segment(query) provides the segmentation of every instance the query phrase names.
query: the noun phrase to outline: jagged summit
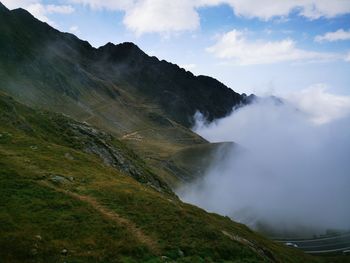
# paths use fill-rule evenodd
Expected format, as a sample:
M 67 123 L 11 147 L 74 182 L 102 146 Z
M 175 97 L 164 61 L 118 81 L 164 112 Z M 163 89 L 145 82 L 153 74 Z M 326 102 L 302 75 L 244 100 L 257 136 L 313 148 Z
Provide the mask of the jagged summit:
M 109 42 L 108 43 L 98 48 L 101 49 L 106 49 L 106 48 L 110 49 L 119 48 L 132 49 L 136 49 L 140 51 L 142 51 L 137 45 L 132 42 L 125 42 L 117 44 L 116 44 Z
M 126 42 L 118 44 L 114 44 L 110 42 L 107 43 L 107 44 L 98 48 L 98 52 L 102 54 L 102 56 L 107 57 L 109 61 L 119 62 L 126 59 L 130 58 L 139 59 L 143 59 L 148 56 L 135 44 L 131 42 Z

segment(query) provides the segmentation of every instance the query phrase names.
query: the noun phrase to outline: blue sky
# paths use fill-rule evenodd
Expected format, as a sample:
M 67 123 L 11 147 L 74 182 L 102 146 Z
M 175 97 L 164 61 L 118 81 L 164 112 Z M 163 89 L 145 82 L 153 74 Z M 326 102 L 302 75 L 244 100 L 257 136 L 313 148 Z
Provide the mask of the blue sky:
M 98 47 L 108 42 L 118 43 L 128 41 L 134 42 L 147 53 L 180 65 L 196 74 L 205 74 L 216 78 L 238 92 L 255 93 L 259 95 L 272 93 L 277 94 L 289 93 L 317 86 L 336 94 L 350 96 L 350 0 L 286 0 L 282 1 L 266 0 L 254 1 L 250 0 L 121 0 L 1 0 L 9 9 L 21 7 L 26 9 L 39 19 L 48 23 L 62 31 L 70 32 Z

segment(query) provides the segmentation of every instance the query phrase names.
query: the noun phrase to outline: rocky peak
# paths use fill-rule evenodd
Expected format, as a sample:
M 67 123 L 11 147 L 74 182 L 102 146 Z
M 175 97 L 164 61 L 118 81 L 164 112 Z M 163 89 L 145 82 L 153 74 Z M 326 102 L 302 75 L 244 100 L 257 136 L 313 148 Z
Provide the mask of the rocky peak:
M 110 42 L 107 43 L 107 44 L 99 48 L 98 51 L 102 53 L 104 56 L 113 61 L 120 61 L 132 58 L 134 59 L 138 59 L 148 57 L 138 46 L 133 43 L 129 42 L 126 42 L 119 44 L 116 45 Z

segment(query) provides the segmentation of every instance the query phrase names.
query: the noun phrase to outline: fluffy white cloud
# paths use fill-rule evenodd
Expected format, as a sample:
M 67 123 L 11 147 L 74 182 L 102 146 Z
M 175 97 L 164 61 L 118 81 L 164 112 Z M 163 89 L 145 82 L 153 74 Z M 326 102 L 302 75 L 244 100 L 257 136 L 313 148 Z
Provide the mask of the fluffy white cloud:
M 322 61 L 334 59 L 338 56 L 333 54 L 308 51 L 297 48 L 294 41 L 290 39 L 286 39 L 279 41 L 258 41 L 252 42 L 247 39 L 245 33 L 237 30 L 232 30 L 220 36 L 215 44 L 207 49 L 208 52 L 212 53 L 218 58 L 234 60 L 238 64 L 242 65 L 261 64 L 268 64 L 289 61 L 299 61 L 303 60 L 312 61 Z
M 350 12 L 350 1 L 342 0 L 335 0 L 331 1 L 325 0 L 285 0 L 281 1 L 269 0 L 261 0 L 257 1 L 253 0 L 199 0 L 198 2 L 202 4 L 212 5 L 223 4 L 227 4 L 232 7 L 236 15 L 248 17 L 255 17 L 266 20 L 280 16 L 287 16 L 294 11 L 300 15 L 312 19 L 316 19 L 322 17 L 330 18 L 339 15 L 345 14 Z
M 44 5 L 46 13 L 50 14 L 54 13 L 61 14 L 70 14 L 74 12 L 74 8 L 72 6 L 68 5 Z
M 39 3 L 33 3 L 35 4 L 31 4 L 23 8 L 27 9 L 33 16 L 34 16 L 38 19 L 51 25 L 52 25 L 56 24 L 48 18 L 47 15 L 47 11 L 44 5 L 43 5 Z
M 127 28 L 135 32 L 139 35 L 146 32 L 170 32 L 175 31 L 193 30 L 198 28 L 200 23 L 199 15 L 193 7 L 193 2 L 186 0 L 169 1 L 159 0 L 145 0 L 143 1 L 139 1 L 129 10 L 127 10 L 124 19 L 124 23 Z
M 342 29 L 340 29 L 334 32 L 328 32 L 323 35 L 319 35 L 315 37 L 315 41 L 319 42 L 323 42 L 326 41 L 331 42 L 343 40 L 350 40 L 350 30 L 346 31 Z
M 93 9 L 102 9 L 115 10 L 113 11 L 120 10 L 127 10 L 133 7 L 133 5 L 137 2 L 139 1 L 135 0 L 103 0 L 105 1 L 97 0 L 70 0 L 71 3 L 82 4 L 86 6 L 88 6 Z
M 24 8 L 29 6 L 30 5 L 35 4 L 39 2 L 38 0 L 4 0 L 0 1 L 8 8 L 11 9 L 20 8 Z
M 55 23 L 49 19 L 48 15 L 53 14 L 70 14 L 74 12 L 74 8 L 72 6 L 66 5 L 44 5 L 40 3 L 36 3 L 23 7 L 25 8 L 33 15 L 40 20 L 44 22 L 46 22 L 52 25 L 55 25 Z
M 346 116 L 350 114 L 350 96 L 341 96 L 330 93 L 327 91 L 328 87 L 324 84 L 316 84 L 301 91 L 290 94 L 286 99 L 294 105 L 303 112 L 307 113 L 310 117 L 313 122 L 317 124 L 323 124 Z
M 74 25 L 69 28 L 69 32 L 74 33 L 75 34 L 80 33 L 79 28 L 78 26 Z
M 34 16 L 38 19 L 44 22 L 46 22 L 52 25 L 55 25 L 55 23 L 49 19 L 48 15 L 53 14 L 70 14 L 74 12 L 74 8 L 70 5 L 64 5 L 42 4 L 40 0 L 2 0 L 3 4 L 9 8 L 10 9 L 19 8 L 23 8 L 27 10 Z
M 186 0 L 169 1 L 165 0 L 107 0 L 103 1 L 97 0 L 69 0 L 73 3 L 79 3 L 88 6 L 94 9 L 100 9 L 119 10 L 125 12 L 124 23 L 128 28 L 139 34 L 151 32 L 162 32 L 192 30 L 198 28 L 200 22 L 199 19 L 198 8 L 209 6 L 215 6 L 225 4 L 229 5 L 233 10 L 236 15 L 250 18 L 255 17 L 266 20 L 276 17 L 285 17 L 295 10 L 299 15 L 312 19 L 316 19 L 322 17 L 330 18 L 339 15 L 350 13 L 350 1 L 342 0 L 285 0 L 281 1 L 269 0 Z
M 179 0 L 175 1 L 155 0 L 120 0 L 122 1 L 112 0 L 103 1 L 97 0 L 69 0 L 73 3 L 80 3 L 88 6 L 94 9 L 105 9 L 117 11 L 124 11 L 125 15 L 123 21 L 124 25 L 129 29 L 139 35 L 145 33 L 150 33 L 154 32 L 161 33 L 165 33 L 198 29 L 200 22 L 199 15 L 195 8 L 196 0 Z

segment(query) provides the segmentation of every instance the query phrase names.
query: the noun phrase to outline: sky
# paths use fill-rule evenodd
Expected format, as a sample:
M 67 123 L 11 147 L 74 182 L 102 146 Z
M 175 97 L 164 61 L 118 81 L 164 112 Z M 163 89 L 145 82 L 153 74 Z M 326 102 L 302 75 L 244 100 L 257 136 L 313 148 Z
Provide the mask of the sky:
M 216 78 L 237 92 L 261 95 L 281 95 L 290 94 L 317 86 L 321 87 L 338 96 L 350 96 L 350 0 L 286 0 L 280 1 L 264 0 L 139 0 L 1 0 L 10 9 L 21 7 L 26 9 L 39 19 L 62 31 L 72 33 L 98 47 L 109 42 L 116 43 L 130 41 L 135 43 L 148 54 L 175 63 L 197 75 L 208 75 Z

